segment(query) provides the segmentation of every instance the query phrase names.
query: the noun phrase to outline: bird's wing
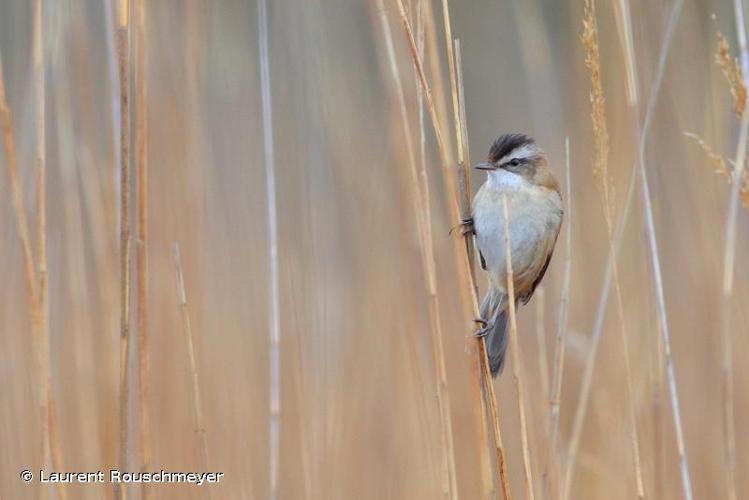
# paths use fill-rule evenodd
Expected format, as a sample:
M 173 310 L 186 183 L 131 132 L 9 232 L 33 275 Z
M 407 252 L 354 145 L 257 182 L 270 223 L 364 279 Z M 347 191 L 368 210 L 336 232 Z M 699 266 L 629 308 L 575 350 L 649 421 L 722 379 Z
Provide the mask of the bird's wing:
M 550 247 L 544 264 L 540 271 L 536 277 L 529 291 L 526 293 L 518 297 L 518 300 L 523 304 L 521 305 L 526 305 L 531 298 L 535 290 L 542 280 L 546 272 L 553 254 L 559 232 L 559 228 L 558 228 L 553 241 Z

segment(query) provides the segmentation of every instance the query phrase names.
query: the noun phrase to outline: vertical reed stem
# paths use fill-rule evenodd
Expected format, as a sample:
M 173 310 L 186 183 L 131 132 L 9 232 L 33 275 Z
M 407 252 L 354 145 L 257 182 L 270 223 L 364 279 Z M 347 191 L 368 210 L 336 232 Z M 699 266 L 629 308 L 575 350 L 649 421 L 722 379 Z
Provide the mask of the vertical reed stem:
M 475 407 L 477 431 L 477 438 L 479 445 L 480 463 L 485 496 L 489 498 L 493 497 L 493 480 L 490 459 L 486 445 L 487 441 L 486 402 L 481 393 L 482 389 L 481 381 L 483 374 L 481 367 L 481 359 L 477 359 L 478 363 L 472 365 L 474 372 L 476 402 Z M 461 49 L 460 40 L 455 38 L 455 67 L 457 76 L 460 131 L 464 150 L 462 168 L 460 165 L 458 175 L 463 179 L 461 190 L 466 198 L 463 203 L 466 211 L 470 214 L 470 190 L 468 186 L 469 173 L 467 167 L 470 163 L 470 155 L 467 134 L 467 122 L 465 108 L 465 97 L 463 81 Z M 499 416 L 497 415 L 496 422 L 498 449 L 497 453 L 502 455 L 500 473 L 502 477 L 502 484 L 504 493 L 509 495 L 509 484 L 506 477 L 506 465 L 504 459 L 504 451 L 499 426 Z M 473 243 L 472 239 L 467 249 L 468 255 L 474 255 Z M 470 271 L 474 277 L 474 287 L 475 285 L 475 267 L 471 267 Z M 481 342 L 476 343 L 481 355 L 480 343 L 486 344 L 484 338 Z M 492 392 L 492 401 L 496 401 L 492 387 L 488 390 Z M 491 380 L 491 373 L 486 380 Z M 495 404 L 495 414 L 497 409 Z
M 591 101 L 592 105 L 591 116 L 593 124 L 595 143 L 595 158 L 593 166 L 593 173 L 598 180 L 601 193 L 610 254 L 614 254 L 613 202 L 610 183 L 608 163 L 609 143 L 606 119 L 605 100 L 602 84 L 597 22 L 594 0 L 588 0 L 585 5 L 583 43 L 586 53 L 586 65 L 591 73 Z M 621 350 L 625 368 L 624 375 L 626 391 L 625 397 L 628 414 L 630 440 L 637 495 L 639 499 L 644 499 L 644 489 L 636 420 L 633 405 L 631 374 L 628 340 L 618 262 L 612 260 L 612 276 L 616 295 L 617 317 L 620 327 Z M 565 495 L 568 495 L 576 459 L 576 455 L 570 455 L 570 463 L 565 475 Z M 572 440 L 578 442 L 583 427 L 576 427 Z M 634 74 L 633 64 L 628 63 L 627 67 Z M 635 92 L 629 91 L 630 99 L 634 99 Z M 629 57 L 632 53 L 625 49 L 625 54 Z M 623 17 L 619 16 L 620 21 L 624 21 Z
M 22 245 L 24 265 L 24 275 L 26 283 L 33 344 L 36 358 L 39 388 L 38 398 L 40 425 L 39 460 L 40 466 L 48 467 L 50 458 L 50 430 L 49 399 L 50 394 L 47 371 L 49 353 L 45 353 L 47 343 L 44 338 L 43 327 L 44 322 L 40 306 L 40 298 L 27 215 L 24 205 L 21 181 L 19 176 L 11 112 L 6 99 L 2 61 L 0 57 L 0 118 L 6 154 L 9 179 L 17 232 Z M 50 491 L 40 486 L 39 493 L 42 498 Z M 42 178 L 39 178 L 41 188 Z
M 726 230 L 723 265 L 722 288 L 722 306 L 721 317 L 723 348 L 722 377 L 723 381 L 723 406 L 725 454 L 727 477 L 728 500 L 738 499 L 737 487 L 735 411 L 735 397 L 733 367 L 733 343 L 731 327 L 731 314 L 733 302 L 733 291 L 736 233 L 739 204 L 739 196 L 742 184 L 742 176 L 745 168 L 747 135 L 749 130 L 749 113 L 745 108 L 742 114 L 736 155 L 735 168 L 726 219 Z M 734 0 L 734 7 L 741 59 L 742 77 L 745 83 L 749 73 L 749 52 L 747 45 L 744 9 L 742 0 Z
M 515 303 L 514 280 L 512 266 L 511 249 L 509 229 L 509 215 L 506 195 L 503 195 L 504 231 L 505 256 L 507 283 L 507 295 L 509 302 L 510 330 L 510 349 L 513 361 L 513 378 L 515 382 L 520 422 L 521 437 L 526 493 L 526 500 L 534 500 L 533 480 L 530 456 L 527 424 L 524 401 L 524 391 L 521 376 L 520 354 L 517 336 L 517 329 Z
M 45 101 L 46 97 L 43 25 L 43 9 L 42 0 L 34 0 L 34 30 L 33 57 L 35 88 L 37 149 L 36 158 L 38 177 L 37 233 L 38 249 L 39 291 L 38 303 L 39 307 L 39 332 L 40 342 L 39 348 L 40 378 L 40 415 L 43 426 L 43 431 L 45 463 L 51 462 L 55 470 L 64 470 L 57 426 L 57 412 L 51 385 L 51 369 L 50 365 L 51 347 L 49 329 L 49 304 L 46 238 L 47 234 L 46 227 L 46 116 Z M 56 483 L 56 491 L 59 499 L 64 500 L 67 496 L 62 483 Z
M 571 279 L 572 261 L 572 202 L 570 153 L 569 136 L 565 140 L 565 215 L 566 225 L 565 248 L 565 262 L 560 303 L 558 315 L 558 320 L 550 397 L 550 422 L 552 450 L 557 449 L 553 446 L 557 443 L 559 419 L 561 391 L 563 375 L 566 333 L 569 313 L 569 292 Z
M 199 461 L 198 466 L 200 471 L 208 471 L 208 455 L 207 440 L 202 408 L 203 408 L 199 380 L 199 375 L 194 345 L 194 341 L 189 312 L 179 245 L 175 242 L 174 254 L 178 302 L 180 311 L 190 367 L 195 425 L 195 432 L 198 437 L 198 451 Z M 204 498 L 211 499 L 210 488 L 202 488 Z
M 120 438 L 120 470 L 128 470 L 130 428 L 129 423 L 129 399 L 131 384 L 129 375 L 131 264 L 130 196 L 131 192 L 130 168 L 130 134 L 129 85 L 130 56 L 129 39 L 128 0 L 120 0 L 119 25 L 117 32 L 117 51 L 119 68 L 120 92 L 120 270 Z M 120 500 L 126 500 L 128 491 L 125 482 L 117 484 L 117 495 Z
M 455 177 L 455 172 L 447 167 L 450 163 L 431 91 L 425 75 L 410 23 L 406 15 L 402 0 L 395 0 L 397 5 L 409 46 L 416 71 L 427 103 L 441 158 L 445 171 L 445 183 L 450 202 L 451 216 L 465 218 L 470 217 L 471 211 L 469 185 L 464 181 L 467 177 L 464 164 L 458 164 L 459 176 L 463 181 L 460 187 Z M 505 498 L 509 500 L 509 488 L 507 482 L 503 448 L 499 431 L 499 423 L 491 377 L 487 378 L 488 362 L 484 340 L 480 337 L 477 342 L 479 349 L 474 352 L 474 356 L 478 356 L 477 364 L 481 362 L 485 385 L 487 392 L 495 430 L 494 434 L 498 465 L 500 469 L 500 478 L 505 494 Z M 479 309 L 476 282 L 470 261 L 474 257 L 466 250 L 458 255 L 458 270 L 462 286 L 463 300 L 470 300 L 471 308 L 476 318 L 479 314 Z M 469 248 L 473 241 L 465 241 L 464 249 Z M 470 240 L 472 235 L 466 233 L 463 238 Z
M 549 461 L 553 468 L 555 483 L 558 493 L 561 494 L 561 488 L 558 482 L 560 478 L 563 464 L 560 445 L 558 440 L 559 432 L 559 425 L 560 405 L 566 342 L 566 336 L 569 312 L 569 295 L 572 266 L 572 202 L 570 154 L 569 136 L 565 140 L 565 215 L 566 225 L 565 248 L 565 261 L 561 296 L 558 315 L 558 322 L 550 392 L 550 416 L 549 433 L 550 445 L 549 449 L 552 456 Z
M 443 457 L 443 488 L 445 496 L 453 500 L 458 498 L 454 453 L 454 445 L 448 386 L 441 326 L 439 320 L 439 297 L 437 291 L 436 264 L 431 236 L 431 212 L 429 206 L 428 191 L 428 179 L 425 171 L 419 176 L 410 131 L 410 127 L 401 77 L 397 65 L 390 27 L 384 5 L 383 0 L 378 0 L 377 5 L 384 34 L 387 55 L 395 86 L 400 112 L 409 163 L 411 198 L 415 215 L 422 263 L 429 300 L 430 331 L 437 382 L 437 400 L 441 426 L 441 437 Z
M 639 136 L 638 167 L 640 175 L 642 196 L 645 214 L 648 241 L 656 291 L 658 316 L 663 343 L 666 366 L 666 374 L 673 416 L 679 460 L 679 465 L 684 497 L 687 500 L 692 500 L 693 496 L 682 423 L 675 371 L 671 349 L 670 334 L 655 226 L 654 217 L 645 163 L 645 146 L 654 111 L 656 97 L 659 92 L 665 70 L 665 65 L 678 20 L 684 4 L 684 0 L 675 0 L 673 4 L 661 45 L 655 79 L 648 99 L 645 117 Z
M 148 310 L 147 311 L 149 274 L 148 265 L 148 175 L 147 152 L 147 118 L 145 76 L 146 59 L 145 44 L 145 0 L 137 0 L 136 5 L 136 80 L 135 84 L 136 100 L 136 192 L 137 214 L 136 267 L 137 299 L 137 340 L 139 357 L 138 362 L 140 385 L 139 397 L 140 419 L 140 471 L 150 471 L 151 458 L 150 391 L 149 361 Z M 151 487 L 145 482 L 142 487 L 143 499 L 151 497 Z
M 269 375 L 269 393 L 270 397 L 269 412 L 269 460 L 270 468 L 269 472 L 270 496 L 271 500 L 275 500 L 278 495 L 277 483 L 280 446 L 280 355 L 281 330 L 278 250 L 278 233 L 273 132 L 268 32 L 268 16 L 266 0 L 258 0 L 259 46 L 259 54 L 261 83 L 264 150 L 266 174 L 268 239 L 270 286 Z

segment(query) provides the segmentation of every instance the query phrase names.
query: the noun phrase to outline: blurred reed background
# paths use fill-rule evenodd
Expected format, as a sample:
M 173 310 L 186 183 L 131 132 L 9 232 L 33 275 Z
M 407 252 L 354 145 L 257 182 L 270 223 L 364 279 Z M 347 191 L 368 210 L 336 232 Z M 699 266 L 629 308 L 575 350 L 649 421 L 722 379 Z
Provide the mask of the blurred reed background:
M 416 163 L 426 165 L 441 333 L 445 356 L 457 486 L 453 498 L 502 498 L 493 463 L 488 477 L 481 457 L 495 456 L 479 437 L 471 312 L 463 304 L 450 204 L 429 111 L 420 120 L 418 83 L 395 1 L 271 1 L 267 7 L 268 48 L 278 240 L 280 440 L 277 471 L 271 470 L 271 276 L 258 10 L 256 1 L 135 1 L 128 19 L 129 46 L 132 291 L 127 405 L 120 404 L 120 85 L 116 52 L 119 2 L 41 0 L 40 65 L 34 66 L 35 2 L 7 1 L 0 6 L 0 55 L 36 281 L 45 276 L 40 244 L 46 242 L 47 283 L 31 297 L 13 198 L 8 149 L 0 155 L 0 272 L 4 278 L 0 308 L 0 498 L 111 498 L 111 485 L 68 485 L 59 490 L 21 482 L 20 470 L 41 468 L 45 434 L 63 470 L 141 469 L 145 445 L 149 470 L 214 470 L 227 475 L 209 491 L 213 498 L 272 498 L 271 476 L 276 475 L 278 499 L 444 499 L 444 458 L 428 290 L 410 176 L 408 134 Z M 749 433 L 742 424 L 749 411 L 749 231 L 747 211 L 739 207 L 733 291 L 729 302 L 722 292 L 730 184 L 687 131 L 696 134 L 719 155 L 735 159 L 740 128 L 728 84 L 715 60 L 720 29 L 738 57 L 736 2 L 725 0 L 686 0 L 676 22 L 644 150 L 693 498 L 742 498 L 749 495 Z M 572 207 L 540 294 L 519 311 L 518 331 L 535 498 L 562 498 L 554 464 L 565 466 L 610 249 L 591 119 L 591 78 L 582 41 L 584 1 L 526 0 L 450 1 L 452 36 L 460 39 L 469 149 L 477 162 L 501 132 L 527 131 L 547 150 L 556 177 L 565 184 L 565 138 L 570 142 Z M 638 496 L 631 447 L 632 421 L 636 424 L 645 499 L 688 498 L 682 485 L 643 196 L 638 180 L 618 260 L 623 324 L 612 289 L 595 359 L 591 389 L 568 499 L 624 499 Z M 608 172 L 614 226 L 624 207 L 630 173 L 638 166 L 639 135 L 669 19 L 682 2 L 625 0 L 597 4 L 601 77 L 609 139 Z M 456 157 L 442 5 L 434 0 L 408 0 L 405 6 L 417 36 L 423 31 L 426 75 L 433 90 L 451 169 Z M 520 426 L 511 368 L 495 382 L 512 498 L 525 498 Z M 550 392 L 566 255 L 565 232 L 572 223 L 571 278 L 558 447 L 549 440 Z M 202 498 L 207 487 L 167 485 L 128 488 L 129 498 Z M 391 42 L 403 92 L 402 107 L 387 44 Z M 120 447 L 122 413 L 129 424 L 123 464 Z M 39 236 L 39 198 L 46 200 L 44 237 Z M 175 269 L 175 244 L 180 245 L 182 284 Z M 726 409 L 739 425 L 727 435 Z M 137 368 L 146 344 L 148 371 Z M 729 449 L 735 449 L 735 480 L 731 476 Z M 629 368 L 624 363 L 622 335 L 626 332 Z M 40 189 L 39 171 L 46 172 L 46 190 Z M 47 330 L 50 360 L 42 355 Z M 474 192 L 484 175 L 473 173 Z

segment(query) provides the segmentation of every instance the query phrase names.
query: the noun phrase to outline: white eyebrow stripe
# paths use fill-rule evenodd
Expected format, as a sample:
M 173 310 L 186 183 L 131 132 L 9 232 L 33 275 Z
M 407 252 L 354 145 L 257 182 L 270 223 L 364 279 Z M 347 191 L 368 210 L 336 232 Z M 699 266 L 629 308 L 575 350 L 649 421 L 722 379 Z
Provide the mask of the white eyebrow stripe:
M 533 144 L 527 144 L 515 149 L 505 156 L 500 160 L 499 164 L 502 164 L 515 158 L 520 159 L 527 159 L 538 155 L 539 151 L 538 147 Z

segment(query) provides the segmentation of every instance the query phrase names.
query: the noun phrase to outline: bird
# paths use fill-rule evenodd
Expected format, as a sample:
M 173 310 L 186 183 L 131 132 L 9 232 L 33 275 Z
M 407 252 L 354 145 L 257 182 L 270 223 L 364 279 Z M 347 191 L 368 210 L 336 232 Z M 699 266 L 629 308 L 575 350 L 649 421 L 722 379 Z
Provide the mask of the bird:
M 473 166 L 487 173 L 487 178 L 475 196 L 471 219 L 463 222 L 474 235 L 481 266 L 488 274 L 488 287 L 480 308 L 481 317 L 475 320 L 483 326 L 476 335 L 485 337 L 491 373 L 494 378 L 502 372 L 508 341 L 507 335 L 509 302 L 507 288 L 504 200 L 507 199 L 511 264 L 516 305 L 528 302 L 547 271 L 563 219 L 562 202 L 558 184 L 549 167 L 546 153 L 538 146 L 532 137 L 519 133 L 501 135 L 491 145 L 486 162 Z

